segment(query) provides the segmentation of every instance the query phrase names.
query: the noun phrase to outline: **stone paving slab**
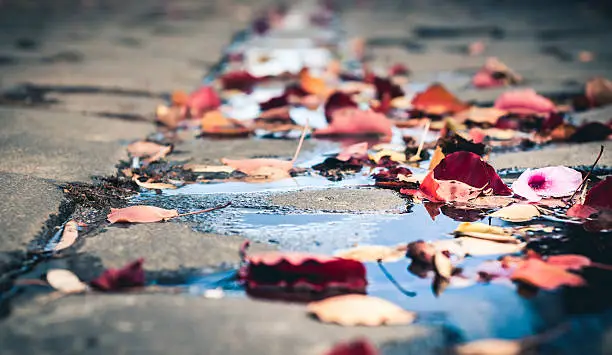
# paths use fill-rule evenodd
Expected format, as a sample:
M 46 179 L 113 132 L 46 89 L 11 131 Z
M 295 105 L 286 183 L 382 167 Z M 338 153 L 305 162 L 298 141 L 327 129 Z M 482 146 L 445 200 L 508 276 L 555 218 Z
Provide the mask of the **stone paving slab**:
M 425 327 L 418 325 L 379 327 L 344 327 L 322 324 L 308 317 L 304 305 L 252 301 L 241 298 L 230 298 L 215 300 L 179 295 L 91 295 L 66 297 L 46 304 L 43 300 L 15 310 L 8 320 L 0 324 L 0 341 L 5 355 L 26 353 L 49 354 L 110 354 L 248 354 L 284 355 L 289 354 L 323 354 L 333 343 L 366 336 L 375 343 L 406 341 L 399 354 L 427 354 L 440 352 L 446 345 L 451 333 L 440 327 Z
M 393 191 L 376 189 L 345 189 L 304 190 L 295 192 L 291 192 L 275 195 L 271 199 L 271 203 L 278 206 L 289 207 L 306 210 L 317 210 L 339 212 L 360 212 L 375 211 L 398 212 L 405 212 L 406 208 L 406 201 Z

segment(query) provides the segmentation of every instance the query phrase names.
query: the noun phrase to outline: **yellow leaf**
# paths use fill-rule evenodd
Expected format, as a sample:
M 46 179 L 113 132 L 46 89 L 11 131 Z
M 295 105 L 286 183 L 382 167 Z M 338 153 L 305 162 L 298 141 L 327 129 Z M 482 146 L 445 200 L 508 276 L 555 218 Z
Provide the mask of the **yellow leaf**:
M 406 251 L 401 248 L 375 245 L 365 245 L 363 246 L 358 246 L 353 248 L 337 251 L 334 255 L 342 258 L 355 260 L 363 262 L 372 262 L 380 260 L 387 262 L 392 262 L 400 260 L 405 257 Z
M 428 168 L 429 170 L 433 170 L 442 160 L 445 156 L 440 146 L 436 146 L 434 152 L 430 161 L 430 164 Z
M 506 221 L 513 222 L 523 222 L 528 221 L 540 216 L 540 212 L 536 206 L 528 204 L 514 204 L 503 208 L 489 215 L 491 217 L 496 217 Z

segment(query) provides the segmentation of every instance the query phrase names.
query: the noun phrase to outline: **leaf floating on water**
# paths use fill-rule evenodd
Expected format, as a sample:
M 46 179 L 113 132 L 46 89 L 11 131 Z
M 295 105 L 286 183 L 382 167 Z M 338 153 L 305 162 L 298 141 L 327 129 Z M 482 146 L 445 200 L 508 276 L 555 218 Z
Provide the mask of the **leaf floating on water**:
M 562 267 L 549 264 L 546 262 L 539 259 L 530 258 L 519 264 L 518 268 L 512 273 L 511 279 L 515 281 L 520 281 L 528 284 L 537 287 L 547 290 L 553 290 L 562 286 L 569 286 L 576 287 L 586 285 L 586 281 L 580 276 L 569 272 Z
M 449 281 L 452 276 L 453 266 L 449 257 L 444 254 L 443 252 L 437 251 L 435 254 L 433 259 L 434 269 L 436 272 L 436 274 L 445 279 Z
M 457 355 L 518 355 L 522 354 L 523 348 L 522 342 L 518 340 L 490 339 L 479 340 L 470 342 L 456 346 L 454 350 Z
M 141 258 L 135 261 L 134 261 L 119 269 L 107 269 L 97 278 L 90 282 L 90 285 L 95 288 L 102 291 L 117 291 L 125 288 L 140 287 L 145 285 L 145 273 L 142 265 L 145 259 Z
M 516 238 L 512 236 L 512 229 L 492 226 L 482 223 L 478 223 L 462 222 L 455 231 L 455 234 L 459 236 L 464 236 L 493 241 L 500 242 L 521 243 Z
M 454 240 L 461 246 L 465 253 L 474 256 L 508 254 L 517 253 L 525 249 L 526 243 L 501 243 L 488 240 L 466 237 L 459 237 Z
M 540 211 L 536 206 L 528 204 L 514 204 L 503 208 L 489 215 L 491 217 L 496 217 L 506 221 L 513 222 L 522 222 L 529 221 L 541 215 Z
M 405 257 L 406 251 L 404 248 L 392 247 L 376 245 L 366 245 L 362 246 L 358 246 L 350 249 L 340 250 L 333 254 L 338 257 L 364 262 L 374 262 L 380 260 L 384 262 L 392 262 L 400 260 Z
M 62 269 L 53 269 L 48 271 L 47 276 L 47 281 L 52 287 L 61 292 L 66 294 L 73 293 L 78 293 L 85 292 L 88 288 L 87 284 L 83 283 L 75 274 L 68 270 Z
M 71 220 L 65 224 L 63 232 L 60 240 L 54 248 L 54 251 L 60 251 L 65 249 L 73 245 L 78 237 L 78 224 L 75 220 Z
M 317 302 L 313 302 L 308 305 L 308 312 L 316 315 L 319 320 L 325 323 L 333 323 L 345 326 L 373 326 L 403 324 L 411 324 L 415 319 L 417 314 L 405 310 L 395 304 L 379 298 L 370 296 L 353 294 L 328 298 Z
M 575 204 L 565 212 L 568 217 L 572 217 L 584 219 L 588 218 L 592 215 L 600 211 L 592 207 L 585 205 L 577 203 L 578 204 Z
M 579 270 L 585 267 L 591 266 L 592 264 L 591 260 L 587 257 L 582 255 L 570 254 L 565 254 L 563 255 L 555 255 L 547 257 L 546 262 L 547 264 L 562 268 L 566 270 Z

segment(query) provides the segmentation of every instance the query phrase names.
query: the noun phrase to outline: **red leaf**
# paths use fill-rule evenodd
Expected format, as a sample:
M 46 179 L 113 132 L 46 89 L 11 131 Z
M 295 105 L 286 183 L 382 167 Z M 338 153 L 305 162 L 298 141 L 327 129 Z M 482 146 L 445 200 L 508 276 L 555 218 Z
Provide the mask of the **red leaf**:
M 107 269 L 96 279 L 90 282 L 90 285 L 95 288 L 102 291 L 118 291 L 124 288 L 137 287 L 144 286 L 145 282 L 145 274 L 142 265 L 145 259 L 141 258 L 128 264 L 124 267 L 120 269 Z
M 382 102 L 386 96 L 389 101 L 394 98 L 404 96 L 403 90 L 397 85 L 392 83 L 389 79 L 377 77 L 375 77 L 373 83 L 376 89 L 376 98 Z
M 356 108 L 358 107 L 356 103 L 352 100 L 350 96 L 345 93 L 340 92 L 336 92 L 330 96 L 327 100 L 324 107 L 325 115 L 328 121 L 331 122 L 333 114 L 336 110 L 349 107 Z
M 410 71 L 408 67 L 403 64 L 399 63 L 397 63 L 392 66 L 389 70 L 389 75 L 392 76 L 406 76 L 410 74 Z
M 233 71 L 235 72 L 230 72 L 223 75 L 220 78 L 222 85 L 225 90 L 229 90 L 233 89 L 242 91 L 246 92 L 250 92 L 255 85 L 261 80 L 261 78 L 255 77 L 246 71 Z
M 580 276 L 569 272 L 562 267 L 549 264 L 548 263 L 538 259 L 527 259 L 518 266 L 512 274 L 511 279 L 515 281 L 519 281 L 547 290 L 553 290 L 562 286 L 569 286 L 576 287 L 586 285 L 586 281 Z
M 190 109 L 192 118 L 198 118 L 206 111 L 218 108 L 221 104 L 221 100 L 215 90 L 211 87 L 207 86 L 204 86 L 191 93 L 187 101 L 187 105 Z
M 290 104 L 292 97 L 300 98 L 309 94 L 300 87 L 296 85 L 292 85 L 287 87 L 282 95 L 277 97 L 272 98 L 265 102 L 260 104 L 261 111 L 266 111 L 272 109 L 286 106 Z
M 605 180 L 601 181 L 595 185 L 587 192 L 585 200 L 583 205 L 599 209 L 612 209 L 612 176 L 608 176 Z
M 151 206 L 138 205 L 119 209 L 111 208 L 111 212 L 107 217 L 110 223 L 124 222 L 137 223 L 147 223 L 158 222 L 164 219 L 178 216 L 178 210 L 169 210 L 157 207 Z
M 358 261 L 307 253 L 287 252 L 267 252 L 246 256 L 247 265 L 240 270 L 240 277 L 246 284 L 246 289 L 250 294 L 259 295 L 264 291 L 271 291 L 272 296 L 279 293 L 283 294 L 305 290 L 311 293 L 322 293 L 332 290 L 342 293 L 353 292 L 363 293 L 367 284 L 366 277 L 366 271 L 364 265 Z
M 570 217 L 574 217 L 578 218 L 585 219 L 589 217 L 593 214 L 598 212 L 598 210 L 592 207 L 581 204 L 576 204 L 567 210 L 566 215 Z
M 325 355 L 378 355 L 378 352 L 374 346 L 368 341 L 364 339 L 349 342 L 336 344 L 329 352 L 325 353 Z
M 538 94 L 532 89 L 525 89 L 521 90 L 516 90 L 503 93 L 496 100 L 494 106 L 495 108 L 518 114 L 547 114 L 555 112 L 556 108 L 553 102 L 546 98 Z
M 418 110 L 434 114 L 455 113 L 462 111 L 470 107 L 462 102 L 451 93 L 443 86 L 440 84 L 433 84 L 423 92 L 419 93 L 413 98 L 412 103 L 413 107 Z
M 379 134 L 390 138 L 392 131 L 392 123 L 385 115 L 371 111 L 364 111 L 357 108 L 349 107 L 340 109 L 333 110 L 332 118 L 329 126 L 315 131 L 314 134 L 318 136 L 341 135 L 358 135 Z
M 433 176 L 436 180 L 454 180 L 462 182 L 472 187 L 479 188 L 492 189 L 493 194 L 498 195 L 511 195 L 512 191 L 501 179 L 497 174 L 492 166 L 482 160 L 478 155 L 471 152 L 463 151 L 459 151 L 448 155 L 432 170 Z
M 566 254 L 562 255 L 558 255 L 550 256 L 545 260 L 547 264 L 562 268 L 566 270 L 579 270 L 583 268 L 591 265 L 591 260 L 587 257 L 582 255 L 570 254 Z

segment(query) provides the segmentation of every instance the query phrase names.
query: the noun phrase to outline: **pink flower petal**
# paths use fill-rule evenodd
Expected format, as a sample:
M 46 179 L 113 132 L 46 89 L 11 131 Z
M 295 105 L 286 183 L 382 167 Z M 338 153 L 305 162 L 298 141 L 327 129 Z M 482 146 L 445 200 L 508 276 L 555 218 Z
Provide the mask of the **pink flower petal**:
M 575 191 L 581 183 L 582 179 L 581 173 L 573 169 L 562 166 L 557 166 L 553 167 L 548 167 L 537 169 L 528 169 L 511 185 L 514 193 L 534 202 L 538 201 L 543 197 L 560 197 L 569 195 Z

